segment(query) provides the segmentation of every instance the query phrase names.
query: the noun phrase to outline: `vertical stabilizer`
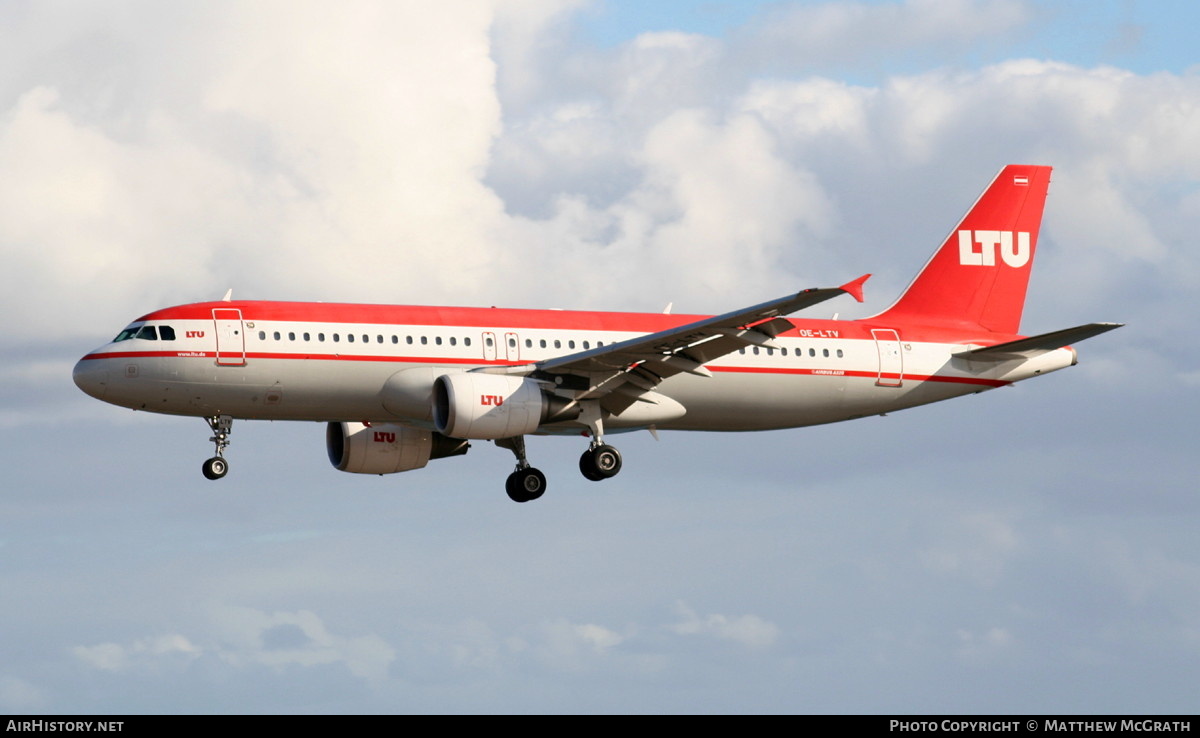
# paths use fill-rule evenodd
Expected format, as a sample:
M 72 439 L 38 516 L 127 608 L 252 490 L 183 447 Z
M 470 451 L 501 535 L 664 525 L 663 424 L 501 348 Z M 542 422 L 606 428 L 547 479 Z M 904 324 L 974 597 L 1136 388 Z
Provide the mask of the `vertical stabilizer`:
M 1001 171 L 894 305 L 876 317 L 880 320 L 908 323 L 956 326 L 1007 334 L 1018 333 L 1051 171 L 1049 166 L 1009 165 Z

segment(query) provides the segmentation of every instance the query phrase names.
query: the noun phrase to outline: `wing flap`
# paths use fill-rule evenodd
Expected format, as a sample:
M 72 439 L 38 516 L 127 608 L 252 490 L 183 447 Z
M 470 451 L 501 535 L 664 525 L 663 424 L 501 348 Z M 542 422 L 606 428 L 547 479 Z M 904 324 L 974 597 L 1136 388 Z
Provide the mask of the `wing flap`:
M 790 328 L 792 324 L 780 317 L 815 305 L 843 294 L 849 294 L 861 300 L 862 284 L 871 275 L 865 275 L 841 287 L 811 289 L 742 309 L 651 334 L 577 353 L 550 359 L 529 367 L 533 372 L 549 374 L 575 373 L 589 375 L 599 373 L 623 372 L 636 365 L 643 366 L 660 380 L 686 370 L 682 366 L 701 365 L 751 344 L 759 344 Z M 677 355 L 683 362 L 672 360 Z

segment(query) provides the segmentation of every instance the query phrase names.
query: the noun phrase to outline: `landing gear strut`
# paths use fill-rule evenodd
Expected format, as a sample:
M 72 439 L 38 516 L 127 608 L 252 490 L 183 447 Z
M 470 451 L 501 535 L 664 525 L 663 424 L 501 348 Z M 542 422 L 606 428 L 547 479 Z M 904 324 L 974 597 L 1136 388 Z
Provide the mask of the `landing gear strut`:
M 579 461 L 579 468 L 584 477 L 591 481 L 600 481 L 613 477 L 621 470 L 622 460 L 619 451 L 614 447 L 603 443 L 603 425 L 598 404 L 590 403 L 584 407 L 581 419 L 588 425 L 592 438 L 588 450 L 583 453 Z
M 546 477 L 541 471 L 530 466 L 526 457 L 524 439 L 523 435 L 504 439 L 497 439 L 494 443 L 503 448 L 507 448 L 514 453 L 517 462 L 515 471 L 507 477 L 505 486 L 507 494 L 514 502 L 523 503 L 540 498 L 546 490 Z
M 232 416 L 226 415 L 206 417 L 205 419 L 214 434 L 209 440 L 215 444 L 215 456 L 205 461 L 202 466 L 202 473 L 208 480 L 215 480 L 220 479 L 228 473 L 228 463 L 223 456 L 224 450 L 231 443 L 228 439 L 232 429 Z

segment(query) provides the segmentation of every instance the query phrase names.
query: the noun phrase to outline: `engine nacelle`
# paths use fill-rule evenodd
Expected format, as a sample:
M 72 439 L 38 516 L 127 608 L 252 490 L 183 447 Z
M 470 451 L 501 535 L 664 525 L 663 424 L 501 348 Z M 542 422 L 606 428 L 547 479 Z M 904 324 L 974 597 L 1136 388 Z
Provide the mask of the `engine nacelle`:
M 571 406 L 568 400 L 546 393 L 538 383 L 527 378 L 474 372 L 441 375 L 434 383 L 433 404 L 433 420 L 438 432 L 453 438 L 500 439 L 532 433 L 543 423 L 570 420 L 580 415 L 578 405 Z
M 337 470 L 355 473 L 382 475 L 422 468 L 432 459 L 465 454 L 470 445 L 463 440 L 448 438 L 434 431 L 392 424 L 377 424 L 368 426 L 361 423 L 331 422 L 327 426 L 327 449 L 330 461 Z

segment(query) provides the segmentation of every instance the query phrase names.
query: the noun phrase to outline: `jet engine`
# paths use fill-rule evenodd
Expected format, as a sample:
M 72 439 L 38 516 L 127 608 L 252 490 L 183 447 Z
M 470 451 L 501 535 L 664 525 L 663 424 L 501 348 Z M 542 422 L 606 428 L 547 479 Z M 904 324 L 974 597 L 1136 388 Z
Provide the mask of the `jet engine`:
M 434 384 L 433 403 L 433 420 L 438 432 L 453 438 L 486 439 L 500 439 L 532 433 L 543 423 L 572 420 L 580 414 L 580 408 L 568 400 L 546 392 L 538 382 L 527 378 L 472 372 L 464 372 L 439 376 Z
M 361 423 L 331 422 L 327 425 L 326 445 L 330 461 L 339 470 L 354 473 L 382 475 L 423 468 L 429 460 L 465 454 L 470 446 L 466 441 L 447 437 L 439 433 L 423 429 L 393 424 L 374 424 L 369 426 Z

